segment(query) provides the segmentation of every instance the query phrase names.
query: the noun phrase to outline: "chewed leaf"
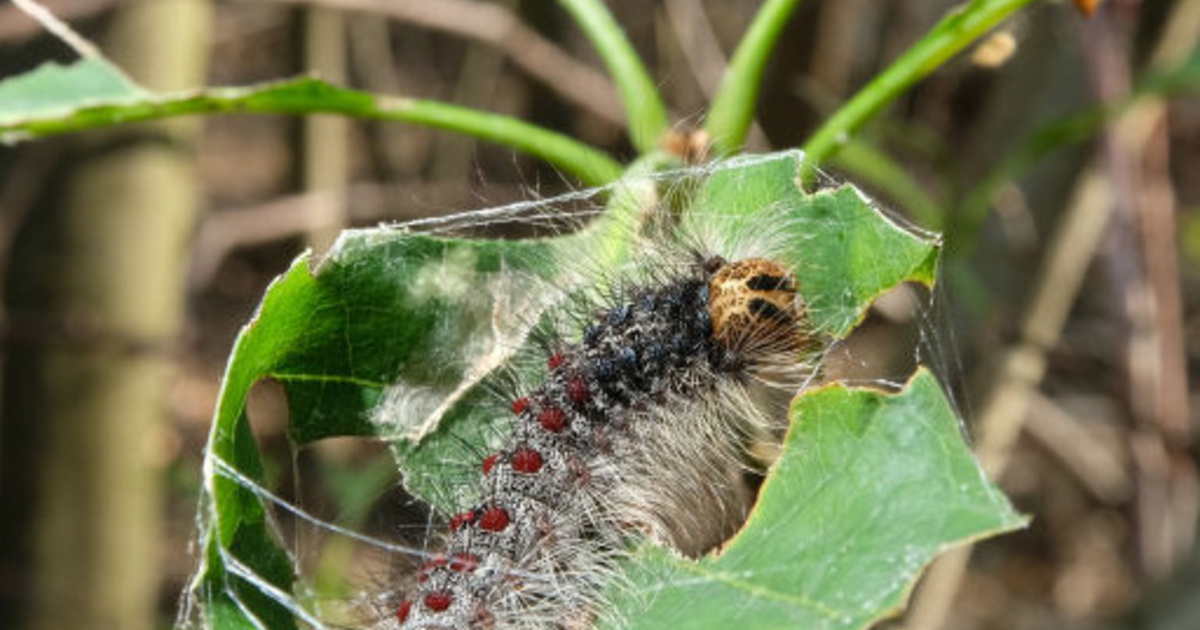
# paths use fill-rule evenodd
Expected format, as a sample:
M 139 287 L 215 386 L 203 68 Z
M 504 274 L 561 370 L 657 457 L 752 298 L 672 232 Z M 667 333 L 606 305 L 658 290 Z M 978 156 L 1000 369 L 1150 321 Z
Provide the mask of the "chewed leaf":
M 609 626 L 629 629 L 670 627 L 686 617 L 689 628 L 718 630 L 730 628 L 832 630 L 856 630 L 899 611 L 919 571 L 941 551 L 958 544 L 1021 527 L 1027 522 L 986 478 L 962 439 L 958 420 L 933 375 L 923 369 L 898 393 L 833 385 L 804 393 L 793 403 L 791 428 L 782 454 L 768 476 L 755 509 L 741 532 L 718 554 L 693 562 L 656 547 L 643 547 L 629 574 L 613 589 L 617 606 Z
M 241 332 L 229 361 L 208 448 L 208 475 L 206 561 L 193 586 L 194 596 L 204 602 L 209 615 L 223 615 L 251 628 L 247 614 L 264 621 L 272 628 L 292 628 L 295 610 L 284 605 L 278 595 L 290 592 L 295 573 L 286 554 L 276 545 L 263 503 L 267 497 L 257 486 L 263 482 L 263 465 L 246 416 L 246 399 L 255 381 L 270 377 L 283 385 L 289 404 L 289 434 L 298 445 L 326 437 L 376 434 L 367 415 L 390 385 L 400 380 L 447 397 L 474 359 L 475 341 L 492 316 L 492 292 L 487 288 L 502 267 L 536 273 L 530 266 L 546 258 L 528 254 L 544 245 L 532 242 L 445 239 L 379 230 L 345 235 L 336 255 L 312 274 L 307 256 L 299 258 L 288 272 L 272 283 L 255 318 Z
M 850 188 L 807 196 L 794 183 L 800 154 L 790 152 L 730 160 L 711 168 L 648 176 L 611 189 L 536 202 L 527 216 L 492 210 L 462 217 L 454 230 L 503 222 L 520 227 L 532 219 L 553 228 L 563 206 L 592 204 L 587 213 L 598 213 L 595 197 L 606 193 L 611 205 L 590 227 L 571 234 L 531 240 L 465 239 L 386 228 L 349 231 L 316 269 L 304 256 L 271 285 L 256 316 L 241 332 L 229 361 L 210 440 L 204 539 L 207 561 L 193 587 L 212 614 L 252 615 L 276 627 L 289 627 L 291 615 L 302 615 L 303 607 L 286 601 L 294 575 L 267 516 L 262 464 L 246 415 L 247 394 L 256 381 L 269 378 L 281 383 L 288 398 L 290 438 L 298 445 L 335 436 L 376 436 L 393 444 L 408 490 L 444 512 L 463 498 L 448 495 L 446 471 L 477 456 L 498 433 L 493 376 L 528 371 L 519 358 L 532 355 L 528 333 L 554 305 L 547 287 L 568 291 L 575 278 L 562 270 L 575 257 L 607 269 L 636 254 L 627 242 L 638 237 L 647 208 L 682 190 L 681 227 L 694 234 L 724 233 L 725 242 L 767 238 L 787 251 L 784 262 L 793 266 L 815 327 L 835 338 L 849 333 L 878 294 L 905 281 L 932 283 L 939 248 L 935 240 L 900 228 Z M 787 507 L 771 497 L 772 481 L 758 508 L 758 516 Z M 478 458 L 469 468 L 478 476 Z
M 733 242 L 765 238 L 761 233 L 769 225 L 767 238 L 782 245 L 783 259 L 795 269 L 814 329 L 837 338 L 847 336 L 879 294 L 906 281 L 932 285 L 940 246 L 935 238 L 902 229 L 849 186 L 811 195 L 801 192 L 794 177 L 802 160 L 799 152 L 782 152 L 777 154 L 742 156 L 696 172 L 659 175 L 658 188 L 673 191 L 689 189 L 680 229 L 690 234 L 722 234 L 720 241 Z M 495 436 L 495 417 L 486 404 L 493 388 L 485 380 L 458 398 L 441 417 L 443 424 L 419 442 L 404 441 L 397 444 L 408 490 L 438 507 L 447 508 L 437 488 L 445 488 L 446 461 L 462 460 L 467 452 L 487 452 L 486 438 Z M 547 241 L 546 254 L 558 257 L 557 265 L 568 266 L 577 258 L 598 257 L 593 252 L 603 251 L 607 265 L 617 265 L 630 253 L 610 242 L 634 238 L 639 226 L 626 219 L 615 221 L 619 229 L 598 229 Z M 601 221 L 619 213 L 627 217 L 637 211 L 626 208 L 610 208 Z M 639 181 L 625 182 L 623 192 L 643 189 Z
M 832 191 L 822 191 L 808 197 L 796 231 L 808 235 L 797 274 L 809 302 L 810 316 L 817 328 L 842 338 L 861 322 L 867 308 L 879 295 L 896 286 L 898 278 L 933 286 L 940 246 L 936 239 L 909 231 L 866 202 L 858 191 L 850 187 L 842 187 Z
M 905 280 L 933 286 L 941 243 L 935 235 L 902 226 L 848 184 L 806 195 L 799 187 L 795 176 L 804 159 L 800 152 L 782 152 L 764 159 L 759 156 L 734 160 L 741 168 L 720 168 L 702 182 L 686 220 L 694 224 L 691 230 L 718 231 L 746 240 L 767 239 L 783 244 L 785 261 L 795 269 L 815 329 L 837 338 L 844 337 L 860 322 L 874 298 Z M 763 234 L 768 225 L 774 231 L 783 225 L 784 231 Z

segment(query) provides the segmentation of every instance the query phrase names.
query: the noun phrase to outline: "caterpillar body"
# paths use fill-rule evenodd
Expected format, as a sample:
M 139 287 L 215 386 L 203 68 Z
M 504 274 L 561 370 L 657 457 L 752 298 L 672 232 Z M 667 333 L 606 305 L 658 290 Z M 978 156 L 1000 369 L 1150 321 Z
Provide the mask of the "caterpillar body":
M 507 399 L 511 436 L 479 461 L 473 502 L 446 518 L 448 526 L 441 549 L 385 598 L 388 614 L 375 627 L 393 630 L 587 628 L 605 613 L 601 594 L 614 566 L 634 542 L 647 538 L 693 557 L 712 549 L 735 532 L 753 499 L 743 472 L 762 469 L 750 447 L 778 433 L 791 395 L 813 371 L 808 358 L 817 346 L 806 325 L 805 304 L 789 267 L 755 251 L 729 261 L 713 248 L 681 245 L 700 237 L 655 243 L 633 273 L 612 283 L 611 297 L 591 301 L 564 330 L 545 339 L 545 378 Z M 767 249 L 741 246 L 725 250 Z

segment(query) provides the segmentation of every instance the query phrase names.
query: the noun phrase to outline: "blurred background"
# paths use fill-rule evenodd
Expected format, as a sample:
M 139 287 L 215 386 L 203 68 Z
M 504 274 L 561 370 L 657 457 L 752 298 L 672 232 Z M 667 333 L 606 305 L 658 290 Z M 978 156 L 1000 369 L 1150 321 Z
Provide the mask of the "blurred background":
M 946 557 L 919 586 L 910 615 L 891 624 L 915 629 L 1200 628 L 1200 558 L 1194 548 L 1200 497 L 1196 470 L 1197 386 L 1188 376 L 1200 356 L 1200 75 L 1200 1 L 1108 0 L 1086 19 L 1081 2 L 1035 2 L 1013 21 L 900 98 L 835 159 L 830 170 L 865 186 L 897 212 L 947 236 L 942 284 L 927 310 L 881 304 L 845 354 L 851 371 L 912 361 L 911 338 L 925 340 L 923 357 L 942 365 L 984 465 L 1033 522 L 1028 529 Z M 342 227 L 442 214 L 564 192 L 578 186 L 554 170 L 504 148 L 417 127 L 338 119 L 230 115 L 126 127 L 0 148 L 0 266 L 4 297 L 0 448 L 0 627 L 145 629 L 171 626 L 193 563 L 194 516 L 203 448 L 224 362 L 239 327 L 249 319 L 268 282 L 308 246 L 323 250 Z M 615 92 L 582 34 L 556 3 L 530 0 L 43 0 L 143 85 L 159 89 L 245 84 L 308 73 L 368 91 L 437 99 L 518 116 L 630 159 Z M 749 151 L 798 147 L 830 113 L 958 4 L 949 0 L 812 0 L 801 4 L 768 68 Z M 682 132 L 699 122 L 724 65 L 760 3 L 728 0 L 608 0 L 608 5 L 648 64 Z M 10 4 L 0 5 L 0 77 L 74 54 Z M 265 449 L 290 465 L 281 402 L 268 391 L 251 403 L 256 433 Z M 322 455 L 350 471 L 367 465 L 358 446 Z

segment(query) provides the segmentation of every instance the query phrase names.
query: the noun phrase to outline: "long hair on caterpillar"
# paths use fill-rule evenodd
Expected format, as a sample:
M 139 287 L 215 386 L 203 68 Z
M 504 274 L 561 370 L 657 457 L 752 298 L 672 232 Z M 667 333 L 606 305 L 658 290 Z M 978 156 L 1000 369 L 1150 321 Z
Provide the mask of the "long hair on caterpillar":
M 603 585 L 633 538 L 647 538 L 694 557 L 709 550 L 733 533 L 746 516 L 752 492 L 742 473 L 762 471 L 748 447 L 779 436 L 788 400 L 811 375 L 821 345 L 810 331 L 794 273 L 779 261 L 771 236 L 788 230 L 735 231 L 707 222 L 696 224 L 661 216 L 666 205 L 659 203 L 635 219 L 643 225 L 623 265 L 569 246 L 555 264 L 576 279 L 573 290 L 561 291 L 562 275 L 532 293 L 565 295 L 561 308 L 544 310 L 541 327 L 531 322 L 532 353 L 546 362 L 531 381 L 509 378 L 508 410 L 492 424 L 501 428 L 482 453 L 470 453 L 460 460 L 474 463 L 443 503 L 456 506 L 446 514 L 441 553 L 375 598 L 383 604 L 379 628 L 497 627 L 506 629 L 586 626 L 598 613 Z M 377 423 L 412 411 L 401 401 L 412 394 L 401 387 L 378 410 Z M 663 198 L 681 194 L 672 187 Z
M 408 569 L 378 579 L 362 598 L 375 619 L 360 625 L 384 628 L 451 627 L 582 627 L 608 614 L 606 589 L 621 582 L 620 566 L 632 546 L 648 539 L 692 558 L 714 548 L 736 531 L 750 508 L 755 490 L 746 475 L 761 473 L 785 424 L 788 399 L 815 376 L 829 335 L 861 315 L 864 290 L 848 285 L 810 299 L 808 287 L 838 273 L 828 260 L 808 259 L 809 245 L 829 237 L 813 229 L 819 213 L 796 211 L 792 176 L 777 177 L 788 189 L 748 185 L 746 169 L 794 170 L 797 155 L 751 157 L 623 182 L 601 193 L 586 190 L 567 199 L 580 210 L 564 220 L 552 200 L 349 235 L 315 270 L 318 275 L 352 264 L 361 242 L 384 248 L 400 242 L 408 249 L 382 257 L 408 303 L 433 304 L 440 310 L 403 343 L 417 347 L 425 374 L 404 364 L 368 406 L 373 434 L 393 442 L 408 490 L 433 506 L 432 524 L 416 524 L 439 534 L 387 552 L 407 559 Z M 533 221 L 557 231 L 574 222 L 585 226 L 552 238 L 529 241 L 475 241 L 447 237 L 488 226 L 520 225 Z M 388 310 L 373 305 L 366 315 L 387 322 Z M 862 204 L 859 193 L 846 188 L 826 195 L 848 195 Z M 593 202 L 602 195 L 609 200 L 605 211 Z M 368 353 L 354 354 L 360 368 Z

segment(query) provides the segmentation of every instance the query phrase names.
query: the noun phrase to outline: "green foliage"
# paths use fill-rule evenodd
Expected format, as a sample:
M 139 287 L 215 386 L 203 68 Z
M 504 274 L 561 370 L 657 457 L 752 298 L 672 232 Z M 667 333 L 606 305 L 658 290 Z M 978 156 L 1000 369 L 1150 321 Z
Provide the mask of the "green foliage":
M 104 59 L 89 58 L 67 67 L 50 65 L 0 84 L 0 140 L 5 143 L 162 117 L 229 112 L 287 114 L 332 113 L 430 126 L 497 142 L 542 159 L 589 184 L 619 183 L 606 190 L 609 208 L 591 226 L 571 236 L 515 241 L 453 238 L 382 229 L 348 232 L 320 265 L 304 256 L 271 285 L 255 318 L 241 331 L 230 358 L 209 442 L 202 506 L 203 564 L 190 587 L 208 622 L 217 628 L 289 628 L 318 622 L 293 603 L 294 568 L 270 524 L 262 458 L 248 423 L 246 404 L 250 388 L 263 378 L 278 381 L 288 395 L 290 438 L 298 445 L 333 436 L 375 436 L 392 441 L 410 490 L 441 506 L 446 458 L 482 442 L 492 419 L 483 408 L 490 375 L 520 362 L 524 330 L 497 328 L 497 313 L 512 313 L 531 326 L 550 304 L 532 303 L 522 279 L 572 288 L 556 261 L 585 250 L 603 265 L 621 265 L 655 207 L 670 206 L 689 227 L 752 236 L 765 225 L 778 226 L 815 325 L 822 334 L 841 339 L 856 326 L 875 297 L 903 282 L 933 283 L 940 249 L 936 239 L 900 228 L 848 188 L 806 194 L 795 178 L 803 162 L 805 175 L 899 94 L 1029 0 L 975 0 L 952 14 L 836 114 L 807 142 L 808 160 L 793 152 L 728 162 L 705 172 L 661 173 L 677 161 L 657 148 L 669 124 L 661 97 L 627 39 L 600 0 L 559 0 L 595 46 L 618 86 L 638 159 L 626 171 L 610 157 L 569 137 L 511 118 L 430 101 L 367 94 L 307 78 L 265 85 L 162 94 L 136 86 Z M 794 402 L 790 434 L 748 524 L 720 555 L 690 562 L 653 547 L 641 548 L 617 582 L 608 625 L 635 627 L 859 628 L 897 608 L 918 571 L 942 548 L 1019 526 L 1022 521 L 981 474 L 960 438 L 956 418 L 934 378 L 922 371 L 894 394 L 835 385 L 801 394 Z M 797 1 L 768 0 L 730 65 L 705 125 L 723 156 L 738 150 L 751 123 L 764 64 Z M 400 387 L 446 404 L 442 413 L 374 421 L 381 404 Z M 661 205 L 661 190 L 676 190 Z
M 376 95 L 335 86 L 311 77 L 247 87 L 206 89 L 186 92 L 155 93 L 136 86 L 108 62 L 94 57 L 66 67 L 48 63 L 34 72 L 0 83 L 0 142 L 6 143 L 133 122 L 185 115 L 225 113 L 294 114 L 333 113 L 367 119 L 398 121 L 449 130 L 511 147 L 540 158 L 591 185 L 599 185 L 616 179 L 622 170 L 619 164 L 602 152 L 563 135 L 514 118 L 428 100 Z
M 91 57 L 65 67 L 55 63 L 47 63 L 28 73 L 0 83 L 0 140 L 7 143 L 34 135 L 20 127 L 21 121 L 28 121 L 69 117 L 77 110 L 102 103 L 117 104 L 130 103 L 149 95 L 110 63 L 102 58 Z
M 368 94 L 308 79 L 242 88 L 215 88 L 180 94 L 154 94 L 132 84 L 103 59 L 91 58 L 67 68 L 50 66 L 0 84 L 0 142 L 7 143 L 123 123 L 173 116 L 228 112 L 295 114 L 329 113 L 426 125 L 506 145 L 540 158 L 593 186 L 616 180 L 621 169 L 608 155 L 559 134 L 515 119 L 438 102 Z M 828 120 L 805 144 L 804 182 L 812 182 L 816 167 L 837 151 L 847 139 L 899 95 L 1014 12 L 1033 0 L 975 0 L 952 12 Z M 669 127 L 663 102 L 645 68 L 607 9 L 597 0 L 559 0 L 596 47 L 617 84 L 626 113 L 631 140 L 643 157 L 657 153 L 659 138 Z M 795 0 L 771 0 L 764 5 L 733 58 L 704 125 L 722 156 L 739 149 L 751 124 L 763 68 L 784 24 L 799 3 Z M 32 98 L 34 107 L 24 106 Z
M 630 139 L 641 154 L 653 153 L 658 147 L 659 139 L 669 126 L 665 106 L 655 84 L 623 32 L 601 0 L 559 0 L 560 4 L 569 12 L 591 41 L 614 79 L 627 115 Z
M 799 3 L 799 0 L 768 0 L 758 12 L 752 24 L 731 59 L 705 121 L 705 129 L 712 138 L 718 154 L 724 156 L 740 151 L 754 118 L 762 76 L 767 61 L 781 32 Z
M 491 336 L 506 308 L 519 302 L 528 286 L 513 279 L 543 277 L 549 285 L 564 286 L 555 258 L 585 251 L 617 251 L 610 242 L 637 238 L 637 222 L 622 220 L 607 226 L 603 220 L 578 234 L 526 241 L 464 240 L 381 229 L 349 232 L 314 273 L 304 257 L 270 288 L 254 321 L 243 330 L 231 357 L 210 446 L 217 488 L 210 505 L 209 564 L 196 585 L 209 601 L 228 597 L 229 560 L 252 569 L 282 588 L 275 557 L 262 544 L 271 538 L 252 486 L 262 483 L 261 466 L 246 429 L 245 400 L 252 384 L 269 377 L 284 385 L 289 403 L 291 438 L 298 444 L 336 435 L 377 435 L 394 441 L 408 489 L 445 508 L 446 462 L 481 448 L 496 419 L 488 411 L 487 376 L 463 383 L 509 342 Z M 662 551 L 645 550 L 625 581 L 677 572 L 669 584 L 689 584 L 679 575 L 727 571 L 719 563 L 736 561 L 740 572 L 783 579 L 747 589 L 789 589 L 808 580 L 813 570 L 833 571 L 849 580 L 865 566 L 881 567 L 857 592 L 879 605 L 869 609 L 856 600 L 853 615 L 820 627 L 852 628 L 897 606 L 900 590 L 940 547 L 1019 525 L 1006 502 L 983 478 L 961 442 L 954 416 L 935 382 L 926 374 L 896 398 L 867 390 L 823 389 L 800 397 L 791 439 L 748 528 L 725 555 L 697 563 L 671 558 Z M 806 195 L 794 184 L 799 153 L 732 160 L 693 183 L 683 214 L 685 229 L 748 233 L 765 225 L 784 225 L 792 258 L 816 327 L 835 338 L 849 334 L 876 295 L 906 280 L 930 284 L 935 276 L 937 242 L 902 229 L 867 204 L 852 188 Z M 369 420 L 391 387 L 453 401 L 433 425 L 423 427 L 424 417 L 392 418 L 409 424 L 373 424 Z M 800 555 L 731 554 L 742 545 L 788 548 L 833 535 L 841 555 L 810 564 L 823 547 L 803 544 Z M 868 514 L 901 531 L 921 534 L 912 540 L 898 534 L 875 539 L 874 529 L 848 528 Z M 797 613 L 768 607 L 760 611 L 765 627 L 781 627 Z M 641 618 L 641 599 L 621 597 L 620 620 Z M 844 501 L 845 505 L 796 515 L 798 506 Z M 263 618 L 272 615 L 277 603 L 263 600 Z M 794 598 L 816 598 L 822 591 L 799 590 Z M 616 206 L 623 197 L 614 193 L 611 212 L 631 212 Z M 862 537 L 837 538 L 849 529 L 864 532 Z M 516 357 L 537 352 L 537 348 L 517 348 Z M 823 491 L 835 480 L 844 491 Z M 514 314 L 531 322 L 537 312 Z M 701 614 L 691 627 L 707 627 Z M 831 611 L 845 602 L 826 600 Z M 847 526 L 836 528 L 835 513 Z M 623 184 L 637 189 L 644 180 Z M 658 179 L 657 186 L 678 189 Z
M 197 600 L 224 616 L 248 624 L 251 613 L 272 628 L 292 628 L 292 612 L 275 600 L 261 596 L 264 584 L 289 593 L 294 571 L 266 521 L 263 500 L 251 487 L 264 482 L 261 457 L 249 428 L 246 404 L 250 389 L 259 379 L 272 378 L 284 386 L 289 401 L 289 434 L 298 445 L 324 437 L 374 434 L 366 415 L 387 385 L 401 378 L 435 388 L 461 376 L 440 367 L 452 350 L 465 347 L 466 335 L 486 324 L 487 314 L 472 303 L 475 280 L 498 271 L 501 262 L 520 269 L 521 251 L 541 245 L 516 242 L 455 240 L 378 231 L 345 237 L 338 257 L 327 261 L 316 277 L 310 273 L 306 256 L 271 285 L 255 318 L 242 330 L 231 354 L 208 446 L 209 455 L 206 548 L 206 562 L 193 585 Z M 247 582 L 246 574 L 257 576 L 258 582 Z
M 955 544 L 1022 526 L 1026 520 L 1012 511 L 1006 498 L 983 477 L 974 458 L 963 443 L 957 417 L 932 374 L 922 369 L 897 393 L 834 384 L 800 394 L 791 408 L 791 427 L 782 452 L 760 494 L 758 505 L 741 532 L 717 554 L 692 563 L 658 547 L 645 546 L 616 594 L 620 615 L 609 627 L 644 629 L 671 627 L 676 620 L 691 619 L 689 627 L 724 628 L 839 630 L 863 628 L 899 610 L 920 569 L 941 551 Z
M 933 230 L 941 230 L 944 215 L 940 203 L 897 162 L 888 155 L 874 147 L 865 139 L 857 138 L 841 146 L 840 150 L 830 158 L 831 164 L 849 175 L 861 184 L 870 186 L 886 195 L 901 207 L 906 209 L 909 216 L 922 227 Z

